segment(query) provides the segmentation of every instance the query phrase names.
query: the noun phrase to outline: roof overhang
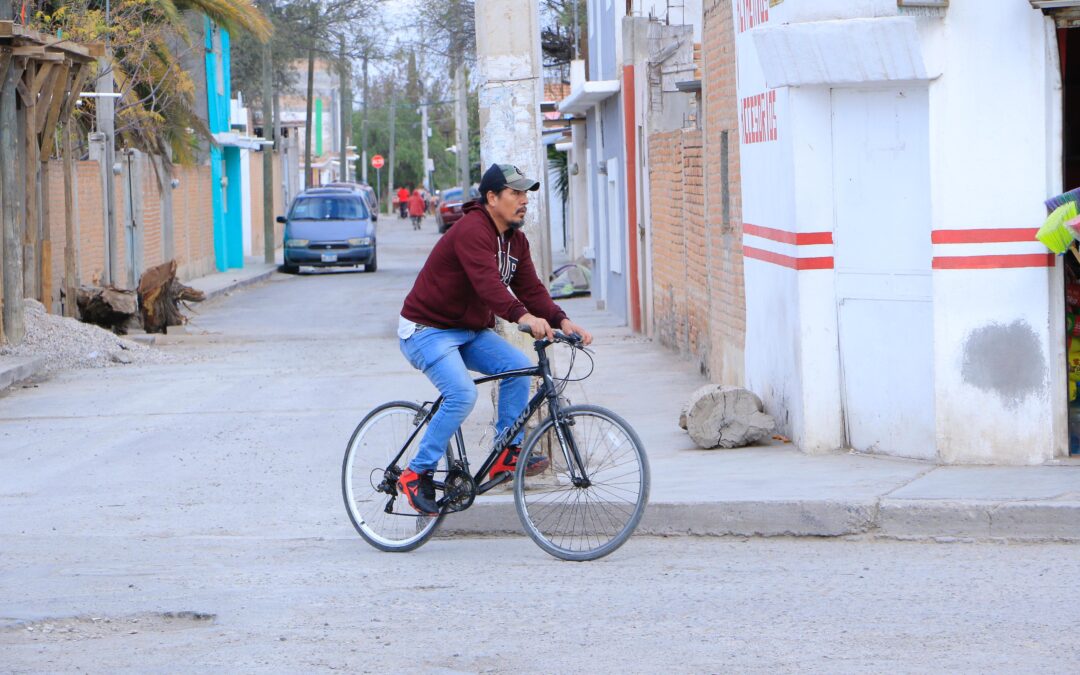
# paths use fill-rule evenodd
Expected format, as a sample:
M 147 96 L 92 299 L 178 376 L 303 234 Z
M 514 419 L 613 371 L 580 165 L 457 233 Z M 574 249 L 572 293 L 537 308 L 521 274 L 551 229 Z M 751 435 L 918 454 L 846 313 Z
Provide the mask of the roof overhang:
M 558 108 L 560 112 L 571 114 L 585 114 L 595 105 L 607 99 L 620 91 L 620 80 L 601 80 L 599 81 L 586 81 L 581 83 L 579 87 L 573 88 L 569 96 L 559 103 Z
M 213 134 L 213 138 L 218 145 L 224 147 L 235 147 L 245 149 L 258 149 L 265 144 L 271 144 L 273 143 L 260 138 L 242 135 L 234 132 L 219 132 Z
M 1080 0 L 1029 0 L 1032 7 L 1036 9 L 1045 9 L 1074 8 L 1080 8 Z

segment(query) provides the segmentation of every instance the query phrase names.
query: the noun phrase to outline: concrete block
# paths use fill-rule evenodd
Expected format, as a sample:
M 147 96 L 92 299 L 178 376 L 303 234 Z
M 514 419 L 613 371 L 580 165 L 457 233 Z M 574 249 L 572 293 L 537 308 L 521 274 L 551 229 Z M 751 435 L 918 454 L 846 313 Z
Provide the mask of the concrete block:
M 941 500 L 901 500 L 887 499 L 880 502 L 877 533 L 881 536 L 899 538 L 928 538 L 947 537 L 985 539 L 991 536 L 990 513 L 998 505 L 993 502 L 980 502 Z
M 1080 501 L 1057 502 L 1042 501 L 1040 502 L 1008 502 L 999 505 L 990 515 L 990 536 L 995 537 L 1041 541 L 1080 541 Z
M 41 357 L 0 357 L 0 392 L 15 384 L 30 378 L 41 372 L 45 364 L 45 359 Z

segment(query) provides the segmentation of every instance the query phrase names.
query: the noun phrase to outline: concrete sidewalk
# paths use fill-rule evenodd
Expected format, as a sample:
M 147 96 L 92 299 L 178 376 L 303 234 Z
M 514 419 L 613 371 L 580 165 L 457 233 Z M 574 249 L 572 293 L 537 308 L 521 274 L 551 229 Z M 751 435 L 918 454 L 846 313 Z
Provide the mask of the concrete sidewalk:
M 267 280 L 277 269 L 279 263 L 270 264 L 263 262 L 263 257 L 253 258 L 245 258 L 244 267 L 239 269 L 231 269 L 224 272 L 217 272 L 185 282 L 191 287 L 204 292 L 207 300 L 219 297 L 240 288 Z
M 863 535 L 920 539 L 1080 541 L 1080 460 L 1063 459 L 1053 466 L 1011 467 L 948 466 L 850 453 L 806 455 L 787 443 L 731 450 L 699 450 L 677 423 L 681 405 L 698 386 L 707 383 L 692 366 L 670 351 L 622 327 L 610 314 L 595 310 L 589 298 L 561 302 L 569 314 L 596 334 L 596 372 L 583 386 L 573 385 L 567 390 L 571 401 L 596 403 L 613 409 L 633 425 L 646 445 L 651 467 L 651 500 L 638 532 L 652 535 L 825 536 Z M 444 532 L 496 533 L 521 531 L 510 493 L 480 498 L 468 511 L 446 517 Z

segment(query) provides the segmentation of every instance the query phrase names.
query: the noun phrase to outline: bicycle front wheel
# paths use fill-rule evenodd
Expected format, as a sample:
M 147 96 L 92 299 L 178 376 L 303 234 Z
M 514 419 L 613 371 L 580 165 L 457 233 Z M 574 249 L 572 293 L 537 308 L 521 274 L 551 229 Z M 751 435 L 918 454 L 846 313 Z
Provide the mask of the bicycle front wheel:
M 621 546 L 630 537 L 643 515 L 650 487 L 649 468 L 643 445 L 635 431 L 615 413 L 598 406 L 578 405 L 564 408 L 562 429 L 567 445 L 560 443 L 556 422 L 549 417 L 529 437 L 519 459 L 514 482 L 514 495 L 518 513 L 527 534 L 543 549 L 555 557 L 573 561 L 593 560 L 609 554 Z M 532 478 L 525 476 L 531 456 L 551 455 L 551 466 L 543 473 Z M 576 447 L 579 462 L 569 446 Z
M 431 537 L 444 514 L 434 517 L 421 516 L 411 508 L 406 497 L 388 489 L 386 469 L 423 419 L 422 407 L 415 403 L 406 401 L 395 401 L 378 406 L 362 420 L 351 437 L 344 456 L 342 474 L 342 490 L 347 512 L 356 530 L 369 544 L 383 551 L 402 552 L 416 549 Z M 403 470 L 416 452 L 423 434 L 421 429 L 395 466 Z M 435 475 L 444 475 L 451 457 L 449 446 L 446 455 L 440 462 Z M 454 438 L 459 450 L 462 443 L 459 431 Z

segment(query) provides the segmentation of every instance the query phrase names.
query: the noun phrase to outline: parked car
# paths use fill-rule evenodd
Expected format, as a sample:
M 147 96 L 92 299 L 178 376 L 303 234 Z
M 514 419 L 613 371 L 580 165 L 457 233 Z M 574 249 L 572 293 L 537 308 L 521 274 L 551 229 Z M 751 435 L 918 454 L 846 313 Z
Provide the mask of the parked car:
M 369 185 L 365 183 L 349 182 L 342 182 L 333 182 L 323 186 L 329 188 L 344 188 L 359 192 L 366 197 L 369 210 L 372 216 L 372 220 L 376 221 L 379 210 L 378 205 L 378 199 L 375 190 Z
M 277 221 L 284 223 L 284 261 L 282 272 L 297 273 L 301 266 L 326 267 L 364 265 L 364 272 L 375 272 L 377 268 L 377 238 L 373 215 L 364 196 L 355 190 L 338 187 L 312 188 L 299 194 L 292 203 L 288 216 L 278 216 Z
M 439 233 L 444 233 L 458 220 L 462 217 L 462 209 L 463 205 L 461 188 L 450 188 L 442 192 L 439 205 L 436 211 L 436 220 Z M 470 199 L 479 199 L 479 191 L 477 187 L 470 187 Z

